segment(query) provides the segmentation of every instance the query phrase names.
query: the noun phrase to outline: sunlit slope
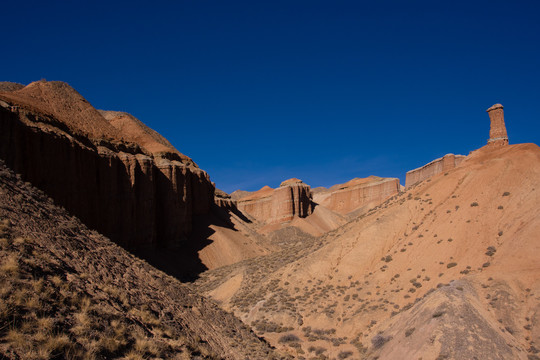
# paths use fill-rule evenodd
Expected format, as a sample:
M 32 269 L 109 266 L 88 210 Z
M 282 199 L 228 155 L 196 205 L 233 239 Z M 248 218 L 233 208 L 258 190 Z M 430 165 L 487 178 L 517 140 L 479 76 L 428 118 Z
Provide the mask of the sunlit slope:
M 540 338 L 535 324 L 539 304 L 540 252 L 540 148 L 532 143 L 496 148 L 483 148 L 474 152 L 457 168 L 429 179 L 386 202 L 377 208 L 319 239 L 307 241 L 304 246 L 295 243 L 294 254 L 277 259 L 269 258 L 237 266 L 225 276 L 238 290 L 236 296 L 220 297 L 218 291 L 230 292 L 225 283 L 214 279 L 212 295 L 222 300 L 248 323 L 253 323 L 261 334 L 277 344 L 283 334 L 274 332 L 284 330 L 298 336 L 299 340 L 279 343 L 293 354 L 300 356 L 302 351 L 337 356 L 397 358 L 401 355 L 458 358 L 526 358 L 527 351 L 533 354 Z M 202 280 L 203 289 L 210 290 L 209 284 Z M 242 285 L 236 284 L 242 275 Z

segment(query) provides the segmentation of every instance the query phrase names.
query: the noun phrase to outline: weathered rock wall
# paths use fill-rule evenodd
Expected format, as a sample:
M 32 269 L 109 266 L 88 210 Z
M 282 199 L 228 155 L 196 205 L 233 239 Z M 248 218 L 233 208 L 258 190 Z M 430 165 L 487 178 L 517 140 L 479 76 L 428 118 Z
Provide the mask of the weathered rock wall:
M 406 175 L 406 188 L 440 173 L 448 171 L 454 168 L 460 164 L 464 160 L 466 156 L 462 155 L 447 154 L 444 157 L 434 160 L 427 164 L 421 167 L 407 172 Z
M 279 188 L 273 189 L 266 187 L 248 196 L 236 200 L 236 206 L 241 212 L 246 213 L 257 220 L 269 223 L 281 223 L 289 221 L 296 217 L 305 217 L 311 214 L 312 210 L 312 198 L 310 186 L 297 179 L 292 179 L 282 183 Z
M 356 179 L 344 184 L 326 190 L 320 191 L 314 195 L 314 201 L 319 204 L 331 210 L 341 214 L 347 214 L 367 204 L 381 203 L 389 197 L 397 194 L 400 190 L 399 178 L 379 178 L 373 177 L 365 179 Z
M 207 213 L 213 201 L 214 188 L 207 174 L 202 170 L 186 166 L 180 162 L 163 159 L 155 160 L 151 157 L 128 149 L 124 152 L 105 142 L 98 145 L 72 134 L 66 129 L 59 129 L 49 125 L 56 123 L 54 118 L 23 109 L 10 110 L 0 105 L 0 156 L 10 168 L 22 175 L 23 179 L 30 182 L 44 191 L 58 203 L 77 216 L 90 227 L 99 231 L 118 243 L 128 247 L 161 244 L 175 244 L 183 240 L 190 233 L 192 215 Z
M 490 137 L 488 141 L 488 145 L 492 147 L 507 146 L 509 142 L 504 120 L 504 115 L 503 106 L 500 104 L 495 104 L 485 111 L 489 112 L 488 113 L 490 118 Z

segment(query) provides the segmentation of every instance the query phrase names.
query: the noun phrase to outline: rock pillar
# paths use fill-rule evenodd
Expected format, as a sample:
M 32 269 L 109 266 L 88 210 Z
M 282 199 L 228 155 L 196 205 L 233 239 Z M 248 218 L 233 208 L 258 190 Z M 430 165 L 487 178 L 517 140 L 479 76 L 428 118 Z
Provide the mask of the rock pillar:
M 490 137 L 488 141 L 488 145 L 495 146 L 503 146 L 508 145 L 508 138 L 506 129 L 504 121 L 504 117 L 503 106 L 500 104 L 495 104 L 486 110 L 489 115 L 491 123 L 490 130 Z

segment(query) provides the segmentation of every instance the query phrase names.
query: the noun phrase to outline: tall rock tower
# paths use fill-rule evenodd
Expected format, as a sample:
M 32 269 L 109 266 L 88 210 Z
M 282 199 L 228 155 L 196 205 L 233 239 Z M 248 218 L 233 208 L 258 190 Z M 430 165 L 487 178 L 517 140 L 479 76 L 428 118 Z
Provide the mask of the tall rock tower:
M 504 117 L 503 106 L 500 104 L 495 104 L 486 110 L 489 115 L 491 123 L 490 130 L 490 137 L 488 141 L 488 145 L 493 146 L 504 146 L 508 145 L 508 138 L 506 129 L 504 121 Z

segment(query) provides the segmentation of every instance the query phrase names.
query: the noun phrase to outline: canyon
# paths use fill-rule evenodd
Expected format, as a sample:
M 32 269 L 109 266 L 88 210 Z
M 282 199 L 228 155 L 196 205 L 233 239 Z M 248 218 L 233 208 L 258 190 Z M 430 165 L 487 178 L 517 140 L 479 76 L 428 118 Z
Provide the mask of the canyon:
M 502 105 L 496 104 L 487 110 L 491 125 L 487 144 L 466 156 L 449 154 L 407 172 L 404 187 L 397 178 L 370 176 L 331 186 L 313 188 L 296 177 L 282 182 L 278 188 L 266 186 L 255 192 L 239 190 L 229 194 L 216 188 L 208 174 L 161 135 L 127 112 L 97 110 L 67 83 L 39 81 L 26 86 L 0 82 L 0 218 L 7 241 L 0 241 L 2 266 L 19 251 L 21 269 L 34 266 L 52 267 L 44 260 L 64 266 L 58 273 L 63 281 L 121 319 L 146 328 L 146 336 L 163 346 L 161 356 L 169 356 L 175 351 L 204 358 L 251 359 L 349 359 L 445 358 L 536 359 L 539 353 L 540 275 L 538 264 L 540 221 L 540 148 L 534 144 L 509 144 Z M 172 346 L 162 327 L 147 324 L 150 318 L 168 324 L 177 339 L 182 333 L 186 340 Z M 37 238 L 43 246 L 27 245 L 40 254 L 32 265 L 23 241 L 16 237 Z M 64 330 L 78 346 L 85 346 L 65 322 Z M 57 289 L 60 282 L 44 275 L 43 282 Z M 187 270 L 190 276 L 187 284 L 178 281 Z M 63 317 L 79 319 L 63 308 Z M 128 251 L 146 258 L 142 262 Z M 9 347 L 1 342 L 0 353 Z

